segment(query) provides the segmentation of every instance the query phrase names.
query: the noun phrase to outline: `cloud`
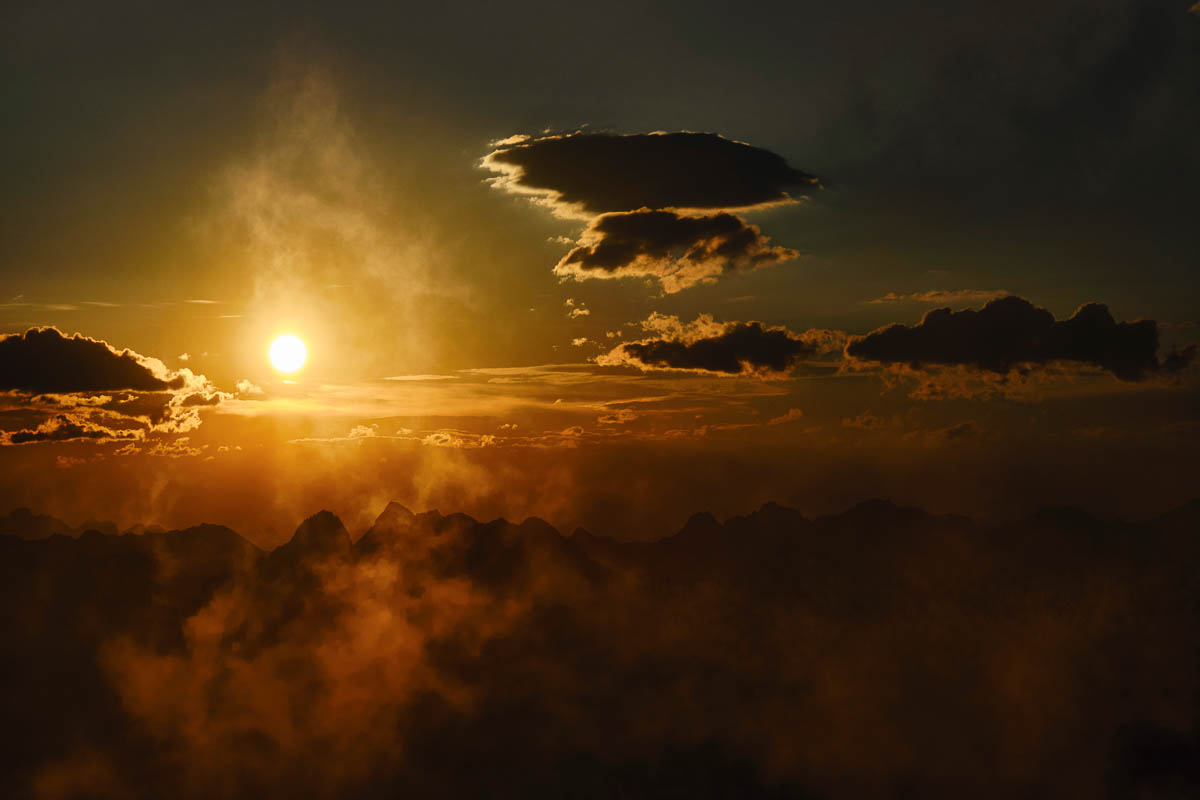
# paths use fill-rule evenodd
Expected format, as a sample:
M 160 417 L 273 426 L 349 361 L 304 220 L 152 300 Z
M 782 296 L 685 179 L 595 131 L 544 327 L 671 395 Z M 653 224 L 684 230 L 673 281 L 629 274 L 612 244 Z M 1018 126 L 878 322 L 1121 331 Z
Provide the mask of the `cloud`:
M 786 373 L 802 360 L 818 352 L 818 345 L 806 334 L 795 334 L 782 327 L 769 327 L 758 321 L 717 323 L 711 316 L 702 315 L 691 323 L 681 323 L 677 317 L 653 314 L 642 326 L 656 333 L 655 337 L 620 344 L 596 360 L 601 365 L 629 365 L 645 370 L 681 370 L 731 375 L 778 376 Z
M 186 395 L 179 395 L 179 406 L 184 407 L 213 406 L 219 405 L 221 401 L 229 396 L 219 392 L 209 393 L 197 392 L 197 393 Z
M 261 387 L 246 379 L 237 380 L 236 388 L 237 394 L 244 398 L 249 397 L 260 397 L 265 396 L 265 392 Z
M 159 439 L 145 444 L 132 442 L 123 446 L 116 451 L 115 455 L 122 456 L 133 456 L 138 455 L 162 458 L 170 458 L 174 459 L 201 455 L 204 448 L 193 447 L 189 442 L 189 437 L 181 436 L 171 440 Z
M 590 220 L 577 243 L 554 267 L 555 274 L 576 280 L 645 277 L 657 280 L 667 294 L 712 281 L 725 274 L 772 265 L 799 256 L 793 249 L 772 245 L 759 229 L 727 211 L 794 202 L 788 189 L 816 187 L 818 179 L 791 167 L 777 154 L 710 133 L 658 132 L 647 134 L 578 133 L 538 137 L 509 137 L 481 161 L 484 167 L 500 174 L 492 183 L 512 193 L 532 195 L 561 217 Z M 567 313 L 573 319 L 590 313 L 580 306 Z
M 603 214 L 595 218 L 584 231 L 577 246 L 564 256 L 554 268 L 555 274 L 580 280 L 595 278 L 649 277 L 659 281 L 666 293 L 674 293 L 697 284 L 711 282 L 724 274 L 770 266 L 799 256 L 795 250 L 772 245 L 758 228 L 731 214 L 723 213 L 707 216 L 683 216 L 672 211 L 642 209 L 635 211 Z
M 483 159 L 483 167 L 502 174 L 494 183 L 510 192 L 541 197 L 564 214 L 586 218 L 599 213 L 643 208 L 714 209 L 748 208 L 791 201 L 790 189 L 816 186 L 817 178 L 789 166 L 784 158 L 772 152 L 711 133 L 659 132 L 647 134 L 577 133 L 507 141 Z
M 186 379 L 179 375 L 171 376 L 160 362 L 142 356 L 128 349 L 119 351 L 106 343 L 77 333 L 69 337 L 54 327 L 30 328 L 23 333 L 0 337 L 0 391 L 19 391 L 39 394 L 108 391 L 114 390 L 157 391 L 182 388 Z
M 934 290 L 904 294 L 889 292 L 882 297 L 868 301 L 871 304 L 922 303 L 940 304 L 985 302 L 1007 296 L 1012 293 L 1004 290 L 991 290 L 964 289 L 960 290 Z
M 426 446 L 462 449 L 473 449 L 494 446 L 497 441 L 497 437 L 489 434 L 476 435 L 460 431 L 438 431 L 425 436 L 419 440 Z
M 577 303 L 574 298 L 567 298 L 564 304 L 569 310 L 568 317 L 574 319 L 589 316 L 591 312 L 588 308 L 584 307 L 582 302 Z M 567 240 L 569 244 L 571 240 Z
M 977 436 L 980 432 L 978 427 L 973 421 L 968 421 L 941 429 L 936 433 L 948 440 L 967 438 Z
M 841 424 L 845 427 L 862 429 L 863 430 L 878 430 L 884 427 L 886 424 L 883 420 L 869 412 L 865 411 L 853 418 L 843 418 Z
M 144 437 L 144 431 L 130 429 L 122 430 L 107 428 L 63 413 L 47 420 L 34 429 L 24 429 L 0 434 L 4 443 L 14 445 L 42 442 L 59 442 L 79 440 L 111 441 L 140 439 Z
M 1105 369 L 1122 381 L 1139 381 L 1156 374 L 1177 372 L 1193 362 L 1195 346 L 1168 355 L 1161 363 L 1157 355 L 1159 339 L 1155 321 L 1116 322 L 1105 305 L 1094 303 L 1082 306 L 1067 320 L 1056 321 L 1050 312 L 1014 295 L 988 302 L 983 308 L 954 311 L 946 307 L 929 311 L 916 326 L 894 324 L 848 341 L 846 355 L 860 361 L 907 365 L 920 370 L 924 365 L 961 366 L 1001 374 L 1022 368 L 1066 361 Z
M 206 377 L 187 369 L 169 370 L 161 361 L 129 350 L 119 350 L 100 340 L 77 334 L 69 336 L 50 326 L 0 338 L 0 391 L 5 391 L 16 408 L 43 417 L 35 427 L 3 432 L 0 441 L 5 445 L 78 440 L 109 442 L 143 438 L 148 434 L 179 434 L 200 426 L 200 409 L 215 407 L 233 396 L 217 390 Z
M 803 418 L 803 413 L 801 409 L 797 408 L 791 408 L 786 412 L 779 416 L 770 419 L 765 423 L 769 426 L 774 426 L 797 421 Z
M 598 424 L 625 424 L 637 420 L 639 416 L 637 413 L 629 409 L 622 408 L 616 409 L 613 413 L 605 414 L 597 418 Z

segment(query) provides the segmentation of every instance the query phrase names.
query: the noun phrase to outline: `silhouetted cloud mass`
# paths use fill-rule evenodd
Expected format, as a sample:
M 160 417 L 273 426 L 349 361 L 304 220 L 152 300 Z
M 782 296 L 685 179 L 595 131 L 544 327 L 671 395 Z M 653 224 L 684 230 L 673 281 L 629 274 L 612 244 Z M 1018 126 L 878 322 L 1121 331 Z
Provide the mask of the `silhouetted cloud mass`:
M 117 350 L 104 342 L 77 334 L 68 337 L 54 327 L 41 327 L 0 338 L 0 391 L 19 391 L 33 393 L 66 393 L 120 390 L 157 391 L 180 388 L 184 385 L 184 377 L 167 377 L 165 369 L 155 370 L 152 362 L 130 350 Z
M 1055 320 L 1051 312 L 1015 295 L 990 301 L 981 308 L 956 311 L 946 308 L 930 310 L 914 327 L 896 323 L 849 341 L 845 351 L 851 358 L 888 364 L 929 365 L 963 365 L 1001 374 L 1026 365 L 1044 365 L 1054 362 L 1072 362 L 1101 368 L 1123 381 L 1140 381 L 1152 375 L 1178 371 L 1193 362 L 1195 346 L 1173 353 L 1160 362 L 1158 358 L 1159 336 L 1156 321 L 1116 322 L 1105 304 L 1093 303 L 1080 307 L 1068 320 Z
M 656 337 L 622 343 L 597 359 L 598 363 L 609 365 L 625 364 L 647 370 L 657 369 L 699 371 L 735 375 L 771 376 L 785 373 L 802 360 L 819 352 L 826 331 L 796 334 L 782 327 L 770 327 L 756 321 L 719 323 L 707 316 L 701 316 L 691 323 L 683 324 L 677 318 L 654 315 L 643 326 L 660 334 Z
M 41 327 L 0 338 L 0 391 L 8 392 L 10 403 L 38 419 L 36 426 L 0 431 L 0 446 L 83 440 L 110 442 L 144 439 L 148 433 L 175 434 L 191 431 L 200 425 L 200 410 L 217 406 L 231 395 L 220 391 L 204 376 L 187 369 L 169 370 L 161 361 L 129 350 L 118 350 L 103 341 L 77 334 L 67 336 L 54 327 Z
M 710 133 L 674 132 L 641 134 L 580 133 L 508 140 L 482 160 L 485 167 L 505 174 L 498 183 L 513 192 L 538 195 L 588 214 L 649 208 L 736 209 L 789 201 L 789 189 L 814 187 L 817 178 L 788 165 L 784 158 L 770 151 Z
M 732 214 L 722 213 L 709 216 L 683 216 L 671 211 L 643 209 L 637 211 L 602 214 L 592 221 L 584 232 L 578 245 L 562 258 L 555 268 L 555 274 L 581 279 L 596 278 L 648 277 L 659 280 L 667 293 L 673 293 L 701 282 L 709 282 L 726 273 L 769 266 L 797 256 L 797 252 L 786 247 L 773 246 L 757 227 Z

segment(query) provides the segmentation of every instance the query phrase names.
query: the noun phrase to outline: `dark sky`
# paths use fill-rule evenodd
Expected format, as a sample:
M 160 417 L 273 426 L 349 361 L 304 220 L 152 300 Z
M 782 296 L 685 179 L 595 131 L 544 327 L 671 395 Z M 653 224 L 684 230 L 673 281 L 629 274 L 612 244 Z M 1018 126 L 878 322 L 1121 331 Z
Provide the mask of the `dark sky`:
M 997 287 L 1035 297 L 1063 313 L 1085 300 L 1109 301 L 1126 316 L 1189 319 L 1197 306 L 1190 232 L 1198 164 L 1192 134 L 1200 120 L 1200 21 L 1181 2 L 1104 2 L 1065 3 L 781 4 L 547 4 L 544 8 L 449 4 L 371 6 L 207 4 L 203 10 L 159 4 L 43 4 L 7 11 L 4 254 L 6 282 L 29 295 L 109 289 L 108 294 L 216 289 L 203 247 L 178 241 L 179 222 L 206 206 L 205 180 L 255 142 L 256 101 L 277 76 L 279 54 L 335 73 L 346 112 L 392 187 L 437 185 L 436 210 L 472 226 L 497 212 L 470 200 L 471 164 L 493 138 L 583 125 L 625 131 L 710 130 L 773 150 L 828 181 L 812 212 L 772 221 L 772 232 L 817 262 L 788 273 L 786 302 L 763 310 L 782 323 L 844 322 L 854 292 Z M 535 240 L 505 259 L 506 265 L 537 252 Z M 878 314 L 852 317 L 859 325 L 882 321 Z

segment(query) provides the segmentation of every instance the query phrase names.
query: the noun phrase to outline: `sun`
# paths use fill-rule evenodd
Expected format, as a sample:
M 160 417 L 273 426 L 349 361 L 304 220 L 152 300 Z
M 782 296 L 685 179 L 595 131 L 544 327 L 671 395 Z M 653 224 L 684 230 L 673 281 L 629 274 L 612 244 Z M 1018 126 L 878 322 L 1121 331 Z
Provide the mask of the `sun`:
M 294 335 L 284 335 L 275 339 L 272 343 L 269 350 L 269 360 L 276 370 L 285 373 L 294 373 L 304 365 L 307 355 L 307 350 L 303 342 Z

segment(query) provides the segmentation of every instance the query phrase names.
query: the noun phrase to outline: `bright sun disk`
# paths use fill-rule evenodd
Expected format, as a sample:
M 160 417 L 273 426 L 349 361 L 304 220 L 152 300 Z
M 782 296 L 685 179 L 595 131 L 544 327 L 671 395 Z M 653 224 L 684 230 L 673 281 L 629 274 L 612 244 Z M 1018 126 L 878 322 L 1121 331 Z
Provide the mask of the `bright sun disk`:
M 285 335 L 277 338 L 272 342 L 269 352 L 269 359 L 272 365 L 279 371 L 285 373 L 291 373 L 300 369 L 306 361 L 307 351 L 303 342 L 295 336 Z

